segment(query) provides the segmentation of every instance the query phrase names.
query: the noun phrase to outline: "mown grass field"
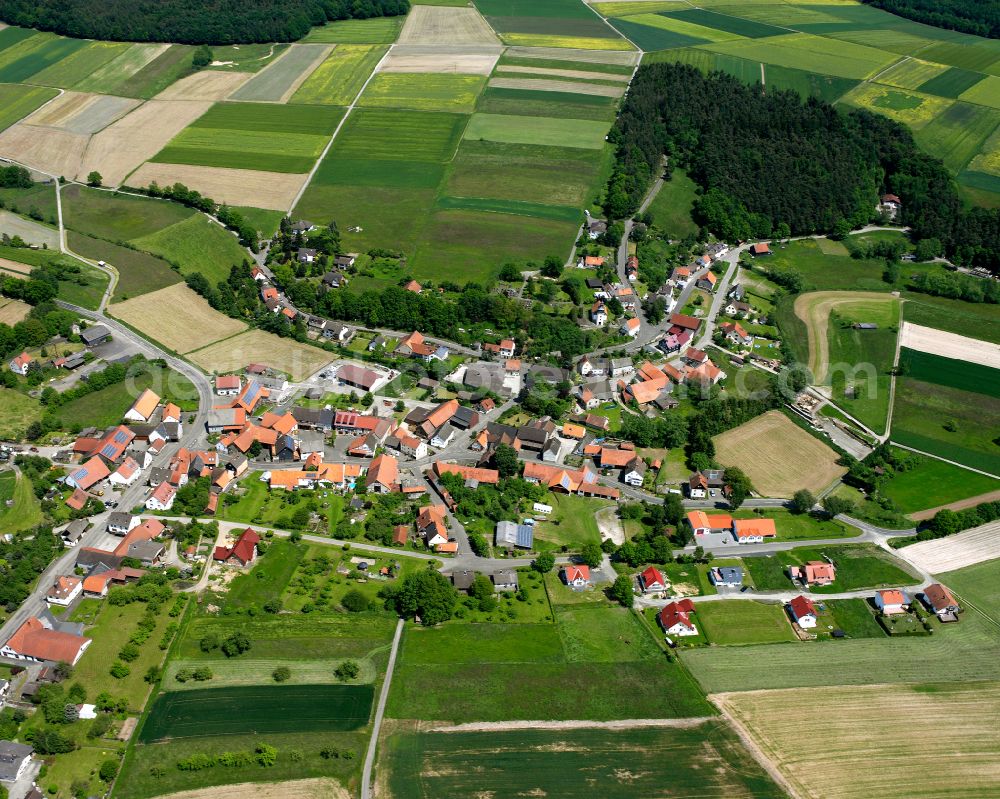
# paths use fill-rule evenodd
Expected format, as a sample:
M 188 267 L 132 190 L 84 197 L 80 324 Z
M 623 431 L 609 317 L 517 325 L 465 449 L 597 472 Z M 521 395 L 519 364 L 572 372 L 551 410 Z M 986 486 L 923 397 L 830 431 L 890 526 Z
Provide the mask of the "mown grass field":
M 897 379 L 891 433 L 892 441 L 994 474 L 1000 474 L 1000 455 L 993 441 L 1000 430 L 1000 403 L 993 394 L 961 389 L 904 376 Z
M 465 138 L 469 140 L 483 140 L 519 144 L 602 149 L 607 128 L 604 122 L 536 117 L 522 117 L 480 113 L 473 116 L 465 132 Z
M 933 458 L 917 456 L 910 453 L 911 457 L 918 458 L 918 464 L 910 470 L 897 473 L 881 487 L 881 492 L 892 500 L 902 513 L 910 513 L 954 502 L 995 490 L 1000 486 L 1000 482 L 994 479 Z
M 231 267 L 239 264 L 249 257 L 234 235 L 200 213 L 148 235 L 132 240 L 132 245 L 142 250 L 161 257 L 170 262 L 178 265 L 182 274 L 201 272 L 213 285 L 228 278 Z
M 65 279 L 58 280 L 59 290 L 59 298 L 72 304 L 91 309 L 96 309 L 107 287 L 109 279 L 105 273 L 77 259 L 62 255 L 52 250 L 34 250 L 23 248 L 6 247 L 0 244 L 0 258 L 32 266 L 41 266 L 49 264 L 66 265 L 79 269 L 79 273 L 66 273 Z
M 65 226 L 81 233 L 114 242 L 122 242 L 156 233 L 164 228 L 190 218 L 196 214 L 194 210 L 176 203 L 94 189 L 72 184 L 61 191 Z
M 829 364 L 827 375 L 836 402 L 846 411 L 877 433 L 884 433 L 889 412 L 891 375 L 896 353 L 896 345 L 901 314 L 900 304 L 894 301 L 872 300 L 861 300 L 857 302 L 838 304 L 832 311 L 828 330 Z M 878 329 L 854 329 L 853 324 L 872 323 L 878 325 Z
M 552 624 L 474 625 L 450 624 L 436 630 L 407 627 L 386 712 L 393 718 L 448 720 L 456 722 L 522 719 L 589 719 L 600 720 L 643 717 L 684 717 L 712 712 L 685 671 L 659 654 L 634 660 L 637 644 L 625 644 L 623 634 L 630 640 L 639 633 L 608 619 L 590 626 L 569 618 L 559 629 Z M 607 674 L 612 661 L 617 689 L 612 693 L 591 690 L 602 674 Z M 588 608 L 580 612 L 605 613 L 613 608 Z M 623 648 L 627 652 L 615 661 L 608 660 Z M 570 660 L 574 656 L 602 659 Z M 510 692 L 510 685 L 519 685 L 521 690 Z
M 0 392 L 0 401 L 5 411 L 0 417 L 0 435 L 6 440 L 21 440 L 24 436 L 27 427 L 33 422 L 41 419 L 42 411 L 40 404 L 35 400 L 19 392 L 10 389 L 2 388 Z
M 32 528 L 42 522 L 42 513 L 40 503 L 33 493 L 31 481 L 26 477 L 11 470 L 5 470 L 0 473 L 0 522 L 4 530 L 12 533 Z
M 481 112 L 499 115 L 511 115 L 549 117 L 586 120 L 605 119 L 610 122 L 617 104 L 614 98 L 593 94 L 583 94 L 575 92 L 552 91 L 526 88 L 507 88 L 495 86 L 487 86 L 481 96 L 477 107 Z
M 446 796 L 456 799 L 475 799 L 484 795 L 543 796 L 564 799 L 580 796 L 581 784 L 594 795 L 611 798 L 660 795 L 665 788 L 675 795 L 694 795 L 711 799 L 734 796 L 774 799 L 783 795 L 727 725 L 714 720 L 683 728 L 540 730 L 536 729 L 470 732 L 403 732 L 387 737 L 380 767 L 388 771 L 387 786 L 394 799 L 427 799 Z M 670 762 L 669 775 L 663 772 L 663 763 Z
M 601 539 L 595 515 L 599 510 L 612 505 L 587 498 L 553 493 L 546 501 L 551 503 L 554 511 L 536 526 L 536 538 L 540 548 L 557 548 L 565 544 L 574 551 L 585 544 L 599 544 Z
M 729 694 L 717 698 L 718 705 L 739 720 L 802 796 L 828 796 L 831 783 L 836 783 L 835 795 L 844 799 L 860 799 L 875 795 L 889 799 L 906 799 L 919 795 L 987 796 L 995 793 L 999 783 L 992 767 L 1000 750 L 1000 739 L 994 719 L 1000 711 L 1000 685 L 993 683 L 966 685 L 951 683 L 908 686 L 821 687 L 807 690 L 771 691 L 749 694 Z M 935 729 L 935 757 L 928 759 L 924 740 L 911 734 L 915 726 Z M 865 753 L 863 768 L 845 769 L 843 763 L 861 748 Z M 806 725 L 801 713 L 820 713 L 827 720 L 821 725 Z M 801 746 L 805 734 L 809 734 L 810 747 Z
M 695 624 L 708 641 L 716 645 L 737 645 L 773 643 L 796 640 L 787 616 L 780 603 L 766 603 L 747 600 L 730 600 L 715 602 L 701 602 L 696 605 Z
M 648 209 L 652 215 L 654 223 L 673 238 L 682 238 L 687 235 L 697 232 L 697 227 L 692 218 L 691 214 L 696 195 L 694 182 L 681 170 L 674 170 L 669 181 L 664 182 Z
M 119 280 L 115 288 L 114 300 L 119 301 L 158 290 L 179 283 L 182 279 L 178 272 L 170 268 L 169 264 L 157 257 L 70 230 L 67 234 L 67 240 L 70 248 L 76 253 L 93 260 L 103 260 L 117 269 L 119 273 Z
M 140 734 L 143 744 L 158 740 L 249 733 L 260 734 L 291 732 L 348 732 L 364 726 L 368 721 L 374 695 L 373 685 L 272 685 L 263 686 L 219 688 L 163 693 L 156 698 Z
M 403 17 L 376 17 L 367 19 L 354 19 L 337 21 L 313 28 L 302 41 L 344 44 L 391 44 L 396 40 L 403 23 Z
M 321 106 L 287 106 L 250 103 L 218 103 L 177 136 L 153 158 L 154 162 L 251 169 L 292 173 L 309 171 L 343 114 L 340 108 Z

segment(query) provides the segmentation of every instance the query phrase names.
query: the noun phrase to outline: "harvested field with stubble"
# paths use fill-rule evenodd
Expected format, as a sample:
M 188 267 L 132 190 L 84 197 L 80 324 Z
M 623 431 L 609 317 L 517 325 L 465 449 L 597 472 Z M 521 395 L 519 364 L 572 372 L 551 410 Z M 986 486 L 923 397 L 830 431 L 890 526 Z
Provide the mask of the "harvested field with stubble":
M 321 349 L 259 330 L 253 329 L 221 342 L 218 336 L 211 340 L 216 342 L 195 351 L 188 351 L 188 359 L 210 372 L 222 374 L 241 370 L 250 362 L 260 362 L 289 375 L 293 381 L 299 381 L 314 373 L 331 362 L 335 356 Z
M 547 60 L 552 59 L 557 60 L 634 66 L 639 62 L 640 56 L 636 51 L 621 51 L 563 48 L 539 47 L 511 46 L 506 50 L 506 55 L 511 58 L 525 58 Z
M 102 175 L 106 186 L 120 186 L 129 174 L 145 161 L 157 153 L 182 130 L 212 107 L 210 101 L 166 101 L 154 100 L 146 103 L 91 138 L 78 172 L 69 173 L 85 179 L 90 170 L 98 170 Z M 148 181 L 132 185 L 146 186 Z
M 781 412 L 774 410 L 714 438 L 717 459 L 722 465 L 739 467 L 747 474 L 757 492 L 764 496 L 790 498 L 798 489 L 808 489 L 816 494 L 846 472 L 846 468 L 837 465 L 837 453 L 794 423 Z
M 455 73 L 479 75 L 489 75 L 502 52 L 502 47 L 487 45 L 399 45 L 394 47 L 380 68 L 380 72 L 419 73 Z
M 1000 558 L 1000 522 L 992 522 L 948 537 L 916 543 L 898 550 L 902 557 L 928 572 L 938 574 L 966 567 L 985 561 Z
M 951 359 L 979 364 L 1000 370 L 1000 345 L 907 322 L 904 322 L 901 329 L 900 346 L 921 352 L 925 352 Z
M 0 299 L 0 324 L 4 324 L 12 326 L 25 319 L 30 311 L 32 306 L 17 300 Z M 0 267 L 0 275 L 6 274 L 7 270 Z
M 350 799 L 350 794 L 340 783 L 332 779 L 315 778 L 271 783 L 242 783 L 182 791 L 163 795 L 158 799 L 244 799 L 251 795 L 257 799 Z
M 84 134 L 93 134 L 103 129 L 125 115 L 137 106 L 140 101 L 134 99 L 67 91 L 40 109 L 24 121 L 28 124 L 58 128 L 71 133 Z
M 27 165 L 55 175 L 77 175 L 88 144 L 89 136 L 52 128 L 17 123 L 0 134 L 0 155 L 14 159 Z
M 142 165 L 128 180 L 130 185 L 144 187 L 155 181 L 162 185 L 168 185 L 178 181 L 211 197 L 218 202 L 234 205 L 248 205 L 253 207 L 285 211 L 309 175 L 304 174 L 282 173 L 243 169 L 148 162 Z
M 946 684 L 905 686 L 872 685 L 720 694 L 710 697 L 723 712 L 734 719 L 803 799 L 913 799 L 917 797 L 994 797 L 1000 795 L 1000 695 L 1000 683 Z M 846 764 L 863 752 L 864 768 L 844 768 Z
M 287 51 L 257 74 L 248 82 L 233 93 L 232 99 L 241 101 L 286 103 L 309 76 L 327 57 L 333 49 L 334 45 L 314 44 L 294 44 Z
M 51 249 L 59 249 L 59 236 L 58 231 L 34 221 L 14 214 L 8 211 L 0 210 L 0 233 L 6 233 L 11 236 L 17 235 L 30 244 L 45 244 Z
M 203 70 L 176 82 L 156 96 L 155 100 L 212 101 L 223 100 L 246 83 L 253 76 L 249 73 Z
M 493 31 L 481 14 L 475 8 L 452 8 L 415 5 L 411 10 L 397 40 L 399 44 L 430 44 L 439 45 L 484 44 L 499 45 L 500 43 Z
M 159 343 L 176 352 L 183 354 L 234 335 L 247 327 L 244 323 L 226 316 L 211 308 L 206 301 L 184 284 L 180 283 L 109 306 L 109 315 L 120 319 Z

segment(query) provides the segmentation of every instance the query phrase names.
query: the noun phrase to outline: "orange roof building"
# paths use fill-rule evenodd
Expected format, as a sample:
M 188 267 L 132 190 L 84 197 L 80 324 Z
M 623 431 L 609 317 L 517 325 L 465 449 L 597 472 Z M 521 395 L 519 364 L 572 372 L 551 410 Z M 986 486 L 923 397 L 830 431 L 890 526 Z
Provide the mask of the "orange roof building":
M 74 666 L 90 644 L 91 639 L 65 632 L 56 631 L 45 626 L 41 620 L 35 617 L 29 617 L 0 649 L 0 656 L 23 660 L 36 661 L 66 662 Z
M 368 470 L 365 481 L 367 489 L 376 493 L 388 493 L 398 489 L 399 479 L 398 460 L 394 457 L 383 453 L 376 457 Z
M 129 410 L 125 413 L 124 418 L 131 421 L 146 422 L 152 415 L 160 401 L 160 397 L 150 389 L 145 389 L 135 401 Z

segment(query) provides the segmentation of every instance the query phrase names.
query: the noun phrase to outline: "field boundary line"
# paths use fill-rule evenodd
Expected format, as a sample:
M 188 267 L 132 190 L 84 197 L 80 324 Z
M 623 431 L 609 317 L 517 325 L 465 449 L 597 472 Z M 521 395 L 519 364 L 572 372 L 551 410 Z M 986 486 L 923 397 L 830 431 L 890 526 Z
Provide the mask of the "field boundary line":
M 805 794 L 799 789 L 803 786 L 794 785 L 790 780 L 778 767 L 772 758 L 767 754 L 762 746 L 751 734 L 742 721 L 737 719 L 735 715 L 730 709 L 726 701 L 726 694 L 708 694 L 709 701 L 716 706 L 722 717 L 735 732 L 743 744 L 754 757 L 767 774 L 794 799 L 805 799 Z
M 372 796 L 371 783 L 371 774 L 374 763 L 380 729 L 382 723 L 395 665 L 404 624 L 404 620 L 400 618 L 397 622 L 385 676 L 381 689 L 376 709 L 372 732 L 367 751 L 362 775 L 361 794 L 361 799 L 368 799 Z
M 378 73 L 395 46 L 395 41 L 387 47 L 386 51 L 375 66 L 355 96 L 318 157 L 315 161 L 305 180 L 294 197 L 288 209 L 287 215 L 291 215 L 295 207 L 300 201 L 341 130 L 356 107 L 361 96 L 369 84 Z
M 697 716 L 697 717 L 650 719 L 629 719 L 605 721 L 579 720 L 516 720 L 492 722 L 474 722 L 430 728 L 426 732 L 439 733 L 448 733 L 506 731 L 535 729 L 552 730 L 594 729 L 618 730 L 644 728 L 692 728 L 706 723 L 719 721 L 717 716 Z
M 1000 475 L 996 475 L 992 473 L 978 469 L 956 461 L 950 460 L 941 456 L 911 447 L 892 440 L 891 433 L 887 441 L 894 446 L 947 463 L 954 466 L 995 479 L 1000 479 Z

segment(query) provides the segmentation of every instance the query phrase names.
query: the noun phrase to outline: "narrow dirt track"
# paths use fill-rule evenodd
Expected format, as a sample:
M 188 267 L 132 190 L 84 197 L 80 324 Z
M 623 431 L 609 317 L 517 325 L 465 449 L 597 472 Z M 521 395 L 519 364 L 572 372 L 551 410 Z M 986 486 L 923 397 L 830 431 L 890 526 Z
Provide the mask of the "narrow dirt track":
M 864 300 L 888 300 L 895 299 L 890 294 L 871 292 L 822 291 L 803 294 L 796 298 L 793 308 L 795 313 L 807 326 L 808 336 L 809 368 L 813 375 L 816 383 L 822 383 L 829 366 L 829 349 L 828 330 L 830 313 L 836 306 Z

